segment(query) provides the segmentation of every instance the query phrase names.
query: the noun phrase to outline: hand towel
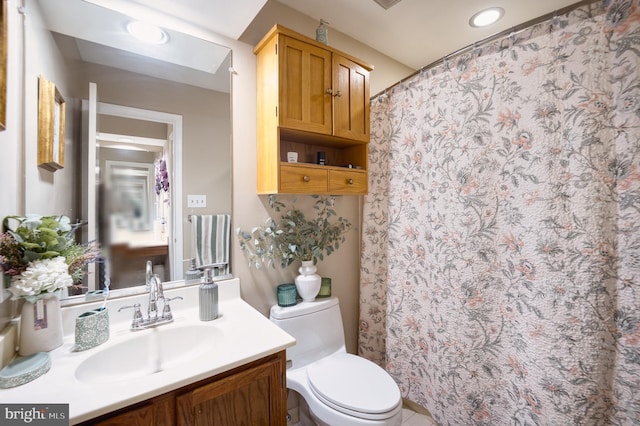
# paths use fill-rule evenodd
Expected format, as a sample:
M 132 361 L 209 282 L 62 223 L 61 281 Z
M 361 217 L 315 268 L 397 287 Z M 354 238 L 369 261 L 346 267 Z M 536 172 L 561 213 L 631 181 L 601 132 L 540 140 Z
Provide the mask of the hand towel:
M 192 244 L 193 248 L 192 252 L 196 261 L 196 267 L 200 267 L 209 265 L 213 265 L 213 276 L 228 275 L 230 270 L 229 264 L 230 220 L 230 214 L 219 214 L 217 215 L 191 215 L 192 231 Z

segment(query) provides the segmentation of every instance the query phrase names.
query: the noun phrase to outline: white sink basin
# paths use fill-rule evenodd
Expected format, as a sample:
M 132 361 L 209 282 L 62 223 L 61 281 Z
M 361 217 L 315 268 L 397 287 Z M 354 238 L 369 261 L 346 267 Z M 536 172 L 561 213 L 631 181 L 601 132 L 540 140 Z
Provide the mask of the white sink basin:
M 223 333 L 219 329 L 204 325 L 185 325 L 183 326 L 162 326 L 138 332 L 132 332 L 131 338 L 98 351 L 80 363 L 75 372 L 75 376 L 79 381 L 87 383 L 99 383 L 114 382 L 138 378 L 180 367 L 193 360 L 201 357 L 214 355 L 215 343 L 221 339 Z

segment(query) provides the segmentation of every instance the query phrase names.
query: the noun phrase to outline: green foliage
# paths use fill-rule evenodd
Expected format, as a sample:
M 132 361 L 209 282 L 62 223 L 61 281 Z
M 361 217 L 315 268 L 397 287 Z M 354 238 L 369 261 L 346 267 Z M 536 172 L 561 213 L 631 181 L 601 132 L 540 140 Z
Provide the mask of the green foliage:
M 68 217 L 64 216 L 49 216 L 31 215 L 26 217 L 14 216 L 9 216 L 4 219 L 2 224 L 5 232 L 0 235 L 0 265 L 5 273 L 9 275 L 17 275 L 25 270 L 30 262 L 41 259 L 49 259 L 62 256 L 69 266 L 69 272 L 74 282 L 80 281 L 84 273 L 83 269 L 86 264 L 95 261 L 100 253 L 97 247 L 93 244 L 85 245 L 76 244 L 73 235 L 77 227 L 72 226 Z
M 71 230 L 69 218 L 62 216 L 33 216 L 23 217 L 11 216 L 4 219 L 3 226 L 7 231 L 18 243 L 22 249 L 24 261 L 28 262 L 39 259 L 46 259 L 61 256 L 63 252 L 71 242 L 67 236 Z M 18 222 L 18 226 L 13 230 L 9 227 L 9 221 L 12 219 Z
M 237 229 L 237 235 L 241 249 L 247 253 L 250 267 L 255 267 L 259 269 L 262 265 L 274 267 L 276 262 L 282 267 L 286 267 L 296 260 L 312 260 L 316 262 L 324 259 L 324 255 L 331 255 L 345 240 L 345 234 L 353 227 L 346 218 L 338 217 L 333 207 L 332 198 L 313 196 L 317 199 L 313 206 L 317 214 L 312 218 L 307 218 L 301 210 L 289 206 L 272 196 L 269 199 L 269 205 L 275 213 L 280 213 L 279 217 L 275 219 L 269 218 L 263 225 L 255 227 L 248 232 Z

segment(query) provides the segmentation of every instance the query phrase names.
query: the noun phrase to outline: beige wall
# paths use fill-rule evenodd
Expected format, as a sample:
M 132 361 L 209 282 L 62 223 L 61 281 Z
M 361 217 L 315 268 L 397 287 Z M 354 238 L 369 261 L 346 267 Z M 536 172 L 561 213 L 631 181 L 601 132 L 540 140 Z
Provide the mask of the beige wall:
M 50 172 L 37 167 L 38 101 L 25 102 L 25 142 L 24 146 L 25 164 L 24 173 L 25 187 L 30 189 L 24 192 L 25 203 L 23 213 L 39 213 L 64 214 L 73 219 L 80 217 L 72 191 L 67 190 L 78 178 L 81 166 L 74 163 L 74 157 L 70 152 L 75 148 L 72 143 L 74 136 L 72 129 L 77 127 L 75 115 L 68 112 L 77 107 L 72 97 L 68 96 L 75 81 L 74 70 L 66 64 L 59 54 L 49 54 L 45 55 L 29 55 L 29 60 L 25 61 L 25 100 L 38 100 L 38 78 L 41 76 L 55 83 L 56 87 L 66 100 L 65 153 L 64 168 L 54 172 Z M 56 52 L 57 48 L 53 39 L 48 31 L 44 30 L 43 18 L 36 8 L 28 8 L 29 12 L 26 26 L 33 29 L 33 37 L 26 38 L 26 52 Z
M 269 216 L 264 207 L 266 198 L 256 196 L 255 126 L 246 137 L 235 130 L 239 121 L 244 122 L 250 111 L 255 120 L 255 61 L 251 52 L 249 57 L 244 51 L 234 50 L 234 61 L 242 61 L 237 66 L 238 74 L 234 78 L 234 82 L 246 77 L 247 83 L 234 84 L 234 102 L 244 101 L 250 109 L 234 110 L 234 213 L 235 225 L 245 229 L 262 222 Z M 349 219 L 356 229 L 349 233 L 347 242 L 335 253 L 318 263 L 318 273 L 332 278 L 332 293 L 340 298 L 348 351 L 357 352 L 359 266 L 362 196 L 342 196 L 336 198 L 336 209 L 339 214 Z M 278 268 L 272 271 L 257 271 L 248 269 L 242 252 L 238 252 L 237 243 L 234 247 L 234 274 L 240 277 L 243 297 L 267 316 L 271 305 L 276 302 L 275 287 L 280 283 L 293 281 L 296 266 L 283 271 Z M 375 67 L 370 78 L 371 95 L 382 91 L 414 71 L 396 62 L 363 44 L 333 30 L 329 27 L 329 45 L 359 58 Z M 248 44 L 250 50 L 276 22 L 314 39 L 318 22 L 273 0 L 269 0 L 240 39 Z M 301 205 L 311 205 L 310 197 L 298 197 Z M 238 114 L 242 114 L 242 118 L 238 120 Z
M 22 24 L 22 19 L 16 8 L 22 3 L 15 0 L 7 0 L 8 41 L 6 111 L 5 130 L 0 131 L 0 185 L 2 189 L 2 198 L 0 202 L 0 217 L 19 213 L 23 202 L 23 188 L 22 171 L 23 155 L 22 151 L 23 129 L 22 123 L 23 93 L 22 45 L 23 41 L 21 28 Z M 0 330 L 10 318 L 10 302 L 3 301 L 0 305 Z M 6 296 L 6 292 L 0 291 L 0 299 Z M 4 276 L 0 273 L 0 284 L 3 284 Z
M 317 22 L 271 0 L 266 5 L 239 41 L 228 39 L 168 18 L 164 25 L 233 48 L 232 98 L 233 168 L 233 226 L 247 229 L 263 222 L 270 215 L 265 206 L 266 198 L 256 196 L 256 65 L 252 47 L 272 25 L 279 23 L 310 36 L 314 35 Z M 5 199 L 0 205 L 0 216 L 23 213 L 22 150 L 32 150 L 33 137 L 22 136 L 21 92 L 22 82 L 20 31 L 22 19 L 15 10 L 16 0 L 9 0 L 10 18 L 10 55 L 16 57 L 10 61 L 8 112 L 10 129 L 0 133 L 0 143 L 3 147 L 3 154 L 0 158 L 0 171 Z M 360 211 L 361 197 L 347 196 L 336 198 L 336 210 L 358 227 L 348 235 L 348 241 L 334 254 L 318 265 L 320 274 L 333 278 L 333 294 L 340 297 L 348 348 L 351 352 L 355 352 L 357 345 L 358 309 L 359 233 L 361 229 Z M 278 284 L 291 281 L 296 273 L 294 266 L 286 270 L 250 271 L 234 237 L 232 250 L 234 275 L 240 278 L 243 298 L 267 316 L 270 306 L 276 302 L 275 289 Z M 329 28 L 329 44 L 376 66 L 370 81 L 372 94 L 377 93 L 413 72 L 375 51 Z M 2 303 L 0 320 L 7 317 L 9 303 Z M 308 197 L 299 197 L 301 207 L 309 203 Z M 28 122 L 33 126 L 31 118 L 34 113 L 30 110 Z M 18 34 L 11 37 L 14 31 Z

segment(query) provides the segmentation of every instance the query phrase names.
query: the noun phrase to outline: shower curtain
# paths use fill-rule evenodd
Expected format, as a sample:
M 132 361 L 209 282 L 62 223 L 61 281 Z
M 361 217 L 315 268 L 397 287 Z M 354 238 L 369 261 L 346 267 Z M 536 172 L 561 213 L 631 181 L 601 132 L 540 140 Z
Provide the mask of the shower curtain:
M 611 0 L 587 5 L 473 49 L 419 73 L 371 100 L 370 191 L 364 202 L 359 353 L 383 366 L 396 380 L 404 397 L 426 407 L 441 425 L 640 425 L 640 0 Z

